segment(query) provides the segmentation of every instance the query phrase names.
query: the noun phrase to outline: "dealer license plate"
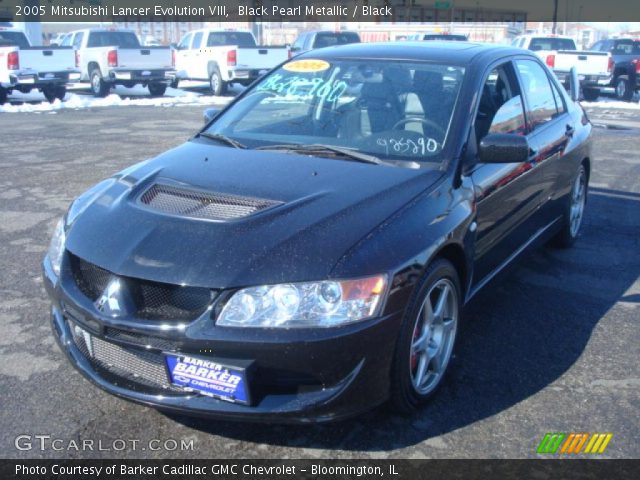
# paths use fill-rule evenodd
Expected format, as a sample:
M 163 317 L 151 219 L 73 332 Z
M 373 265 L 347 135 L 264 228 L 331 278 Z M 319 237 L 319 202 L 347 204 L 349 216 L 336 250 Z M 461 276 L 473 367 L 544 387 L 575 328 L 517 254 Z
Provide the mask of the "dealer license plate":
M 249 404 L 250 400 L 247 378 L 247 368 L 224 365 L 207 359 L 183 355 L 166 355 L 166 361 L 171 383 L 203 394 L 220 398 L 229 401 L 240 403 Z

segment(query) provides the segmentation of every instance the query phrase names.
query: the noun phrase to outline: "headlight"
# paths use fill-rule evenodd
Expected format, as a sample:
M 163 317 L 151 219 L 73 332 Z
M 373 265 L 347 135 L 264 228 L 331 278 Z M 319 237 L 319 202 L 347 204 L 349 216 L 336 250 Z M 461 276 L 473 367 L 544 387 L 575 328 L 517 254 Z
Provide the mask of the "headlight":
M 65 224 L 64 219 L 60 219 L 57 224 L 48 250 L 48 255 L 54 272 L 58 277 L 60 274 L 61 263 L 65 247 L 65 242 L 66 238 L 65 233 Z
M 245 288 L 235 293 L 225 305 L 216 322 L 218 326 L 237 327 L 296 328 L 331 327 L 350 323 L 374 317 L 378 312 L 386 286 L 386 276 L 380 275 L 353 280 L 295 283 Z

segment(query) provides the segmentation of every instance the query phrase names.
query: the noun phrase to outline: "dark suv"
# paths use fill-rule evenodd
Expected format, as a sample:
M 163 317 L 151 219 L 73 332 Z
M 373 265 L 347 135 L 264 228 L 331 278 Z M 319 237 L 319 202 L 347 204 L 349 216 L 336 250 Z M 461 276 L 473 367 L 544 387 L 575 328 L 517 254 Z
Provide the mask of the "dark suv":
M 611 86 L 615 88 L 616 97 L 621 100 L 629 101 L 632 99 L 634 92 L 640 90 L 640 85 L 639 81 L 640 75 L 640 41 L 631 39 L 610 39 L 596 42 L 591 48 L 591 50 L 605 52 L 610 52 L 614 65 Z

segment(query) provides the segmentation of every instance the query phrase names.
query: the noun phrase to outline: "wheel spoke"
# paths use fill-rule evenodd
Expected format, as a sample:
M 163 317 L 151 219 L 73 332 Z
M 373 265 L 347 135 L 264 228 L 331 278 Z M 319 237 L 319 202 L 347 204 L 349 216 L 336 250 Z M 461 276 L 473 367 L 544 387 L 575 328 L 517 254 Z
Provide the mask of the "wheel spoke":
M 439 297 L 437 301 L 435 310 L 434 311 L 434 316 L 439 319 L 443 317 L 444 313 L 444 310 L 446 306 L 449 295 L 449 285 L 444 285 L 442 289 Z
M 419 337 L 413 341 L 411 349 L 411 353 L 414 354 L 424 351 L 426 348 L 426 342 L 429 335 L 429 329 L 425 326 L 425 330 L 421 333 Z
M 452 318 L 448 318 L 443 321 L 443 343 L 445 342 L 444 341 L 447 337 L 453 330 L 455 326 L 455 320 Z

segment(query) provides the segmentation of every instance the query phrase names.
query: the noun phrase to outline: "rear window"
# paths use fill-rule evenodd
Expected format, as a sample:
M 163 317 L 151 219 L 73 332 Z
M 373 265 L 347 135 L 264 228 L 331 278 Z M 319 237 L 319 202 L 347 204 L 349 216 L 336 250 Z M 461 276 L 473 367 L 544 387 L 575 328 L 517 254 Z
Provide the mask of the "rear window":
M 141 46 L 135 33 L 131 32 L 105 31 L 103 32 L 90 32 L 89 39 L 87 45 L 89 47 L 97 47 L 116 46 L 120 48 L 136 48 Z
M 436 34 L 428 34 L 424 36 L 423 40 L 435 40 L 456 41 L 465 41 L 468 39 L 463 35 L 456 35 Z
M 622 54 L 640 54 L 640 41 L 627 40 L 629 41 L 622 41 L 616 42 L 614 47 L 612 51 L 613 53 Z
M 230 46 L 232 45 L 242 47 L 255 47 L 256 43 L 252 34 L 248 32 L 210 32 L 207 41 L 207 47 L 224 46 Z
M 532 38 L 528 49 L 533 51 L 542 50 L 576 50 L 576 46 L 573 40 L 569 39 L 561 38 Z
M 27 38 L 24 33 L 20 32 L 0 31 L 0 46 L 17 46 L 20 48 L 27 48 L 30 46 Z
M 360 39 L 357 33 L 351 32 L 324 32 L 316 34 L 314 45 L 314 48 L 320 48 L 355 43 L 360 43 Z

